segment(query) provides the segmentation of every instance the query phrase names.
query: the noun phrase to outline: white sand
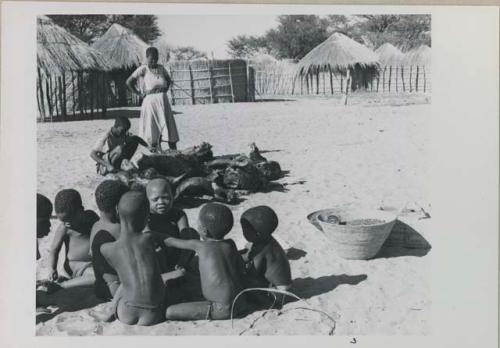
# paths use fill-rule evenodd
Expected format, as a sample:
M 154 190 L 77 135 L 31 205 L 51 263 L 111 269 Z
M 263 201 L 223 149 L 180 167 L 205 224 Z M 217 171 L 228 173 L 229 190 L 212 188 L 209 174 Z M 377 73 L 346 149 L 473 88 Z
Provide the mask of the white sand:
M 424 207 L 429 212 L 427 182 L 430 106 L 424 96 L 394 97 L 367 94 L 354 96 L 346 108 L 337 99 L 311 98 L 292 101 L 186 106 L 177 106 L 173 109 L 182 113 L 176 116 L 181 139 L 180 148 L 198 144 L 204 141 L 211 143 L 215 154 L 248 152 L 248 144 L 254 140 L 267 159 L 279 161 L 283 170 L 289 171 L 288 176 L 280 180 L 288 191 L 253 194 L 239 205 L 231 207 L 236 221 L 247 208 L 261 204 L 272 205 L 281 220 L 275 236 L 285 249 L 293 248 L 291 266 L 297 294 L 306 299 L 311 306 L 327 312 L 336 319 L 336 335 L 414 335 L 429 334 L 430 301 L 429 288 L 429 252 L 398 247 L 384 247 L 377 258 L 367 261 L 347 261 L 336 256 L 324 235 L 308 222 L 306 216 L 313 211 L 341 204 L 353 203 L 377 207 L 381 205 L 401 207 L 408 201 L 410 208 Z M 112 126 L 112 120 L 38 124 L 38 189 L 52 200 L 59 189 L 73 187 L 81 192 L 86 208 L 96 209 L 93 192 L 100 179 L 95 173 L 95 166 L 89 155 L 90 148 L 100 133 Z M 258 312 L 235 321 L 233 329 L 230 322 L 169 322 L 147 328 L 126 326 L 118 322 L 106 324 L 97 322 L 90 314 L 103 308 L 94 300 L 92 288 L 57 293 L 50 297 L 60 308 L 57 315 L 38 316 L 37 335 L 236 335 L 246 328 L 263 313 Z M 327 334 L 330 329 L 330 321 L 320 314 L 303 310 L 292 310 L 279 316 L 271 312 L 257 322 L 245 334 Z M 411 213 L 401 218 L 431 242 L 428 231 L 431 219 L 418 220 L 422 213 Z M 37 278 L 43 278 L 47 273 L 46 257 L 52 234 L 40 242 L 42 258 L 38 263 Z M 240 247 L 244 244 L 240 226 L 236 225 L 230 235 Z M 191 224 L 195 226 L 199 207 L 186 210 Z M 396 245 L 405 232 L 399 229 L 390 238 Z M 303 305 L 296 302 L 285 305 L 285 310 Z M 132 119 L 132 132 L 137 129 L 138 119 Z

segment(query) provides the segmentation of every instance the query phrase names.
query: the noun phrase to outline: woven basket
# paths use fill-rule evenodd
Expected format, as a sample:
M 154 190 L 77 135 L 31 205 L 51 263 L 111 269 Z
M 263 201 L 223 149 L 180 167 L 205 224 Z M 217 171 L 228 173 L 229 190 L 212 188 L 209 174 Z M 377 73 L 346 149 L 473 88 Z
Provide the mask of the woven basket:
M 335 251 L 341 258 L 364 260 L 372 258 L 377 254 L 390 233 L 396 221 L 396 215 L 392 213 L 378 210 L 332 209 L 326 209 L 310 214 L 309 218 L 313 224 L 325 233 L 326 237 L 330 240 Z M 342 225 L 337 223 L 327 222 L 329 216 L 335 216 L 339 218 L 343 221 L 350 221 L 358 219 L 375 219 L 383 221 L 382 223 L 367 225 Z

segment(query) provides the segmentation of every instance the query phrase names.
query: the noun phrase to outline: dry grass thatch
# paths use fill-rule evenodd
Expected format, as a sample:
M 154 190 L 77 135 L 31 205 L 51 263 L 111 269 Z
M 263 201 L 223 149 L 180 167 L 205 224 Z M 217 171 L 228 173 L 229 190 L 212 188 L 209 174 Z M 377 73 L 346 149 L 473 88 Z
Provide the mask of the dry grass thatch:
M 158 63 L 163 65 L 166 66 L 172 58 L 170 53 L 174 50 L 174 46 L 170 44 L 166 41 L 164 37 L 160 37 L 152 43 L 152 46 L 156 47 L 158 49 L 159 53 L 159 59 Z
M 45 16 L 39 16 L 37 20 L 37 64 L 42 74 L 47 75 L 61 75 L 65 72 L 73 71 L 96 70 L 109 70 L 109 66 L 103 56 L 96 50 L 74 36 L 61 27 L 57 25 L 49 18 Z
M 375 50 L 375 52 L 379 57 L 379 61 L 381 65 L 389 66 L 394 65 L 399 65 L 403 63 L 404 54 L 396 47 L 389 43 L 385 43 Z
M 149 46 L 130 30 L 116 23 L 107 30 L 105 34 L 95 41 L 91 46 L 98 50 L 107 60 L 112 69 L 130 69 L 139 66 L 146 61 L 145 52 Z
M 378 58 L 377 54 L 365 46 L 340 33 L 334 33 L 325 41 L 313 49 L 304 57 L 299 62 L 297 68 L 298 74 L 303 75 L 321 70 L 330 70 L 343 72 L 350 68 L 354 68 L 357 65 L 363 67 L 370 67 L 378 65 Z
M 405 65 L 422 66 L 429 66 L 431 63 L 431 49 L 428 45 L 423 45 L 419 47 L 408 52 L 404 57 L 404 61 Z

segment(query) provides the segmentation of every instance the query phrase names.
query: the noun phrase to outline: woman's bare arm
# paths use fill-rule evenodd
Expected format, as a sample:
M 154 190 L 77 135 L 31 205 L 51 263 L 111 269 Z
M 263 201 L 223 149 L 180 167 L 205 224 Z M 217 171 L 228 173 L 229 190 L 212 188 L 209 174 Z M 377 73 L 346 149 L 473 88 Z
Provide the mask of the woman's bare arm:
M 137 89 L 136 84 L 137 86 L 137 80 L 134 76 L 130 76 L 126 81 L 126 84 L 130 91 L 139 95 L 141 95 L 141 92 Z

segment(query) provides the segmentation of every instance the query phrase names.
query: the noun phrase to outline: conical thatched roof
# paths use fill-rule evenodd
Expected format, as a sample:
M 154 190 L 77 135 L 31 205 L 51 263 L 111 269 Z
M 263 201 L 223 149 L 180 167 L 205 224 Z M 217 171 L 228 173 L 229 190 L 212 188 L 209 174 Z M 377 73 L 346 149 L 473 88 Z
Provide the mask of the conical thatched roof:
M 379 61 L 381 65 L 397 65 L 401 64 L 403 59 L 404 55 L 398 48 L 389 43 L 385 43 L 375 50 L 375 52 L 379 57 Z
M 145 52 L 148 47 L 149 46 L 130 30 L 116 23 L 107 30 L 105 34 L 95 41 L 91 46 L 98 50 L 107 60 L 112 69 L 135 68 L 146 61 Z
M 57 25 L 49 18 L 45 16 L 39 16 L 37 20 L 37 64 L 43 74 L 48 75 L 61 75 L 63 72 L 89 70 L 109 70 L 109 67 L 105 60 L 99 52 L 74 36 L 61 27 Z
M 330 69 L 334 71 L 344 71 L 348 68 L 353 67 L 357 64 L 364 66 L 373 66 L 378 64 L 378 55 L 365 46 L 340 33 L 334 33 L 325 41 L 314 48 L 304 57 L 299 61 L 297 69 L 299 74 L 306 74 L 318 69 Z
M 408 65 L 413 65 L 426 66 L 430 65 L 431 61 L 431 49 L 428 45 L 423 45 L 419 47 L 410 51 L 405 55 L 404 60 L 405 64 Z

